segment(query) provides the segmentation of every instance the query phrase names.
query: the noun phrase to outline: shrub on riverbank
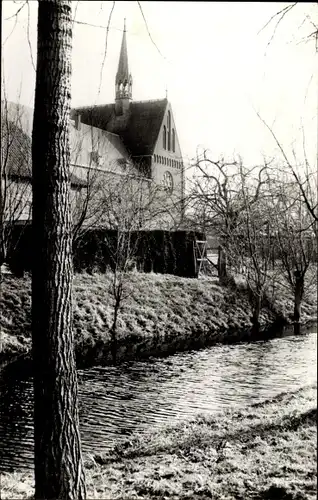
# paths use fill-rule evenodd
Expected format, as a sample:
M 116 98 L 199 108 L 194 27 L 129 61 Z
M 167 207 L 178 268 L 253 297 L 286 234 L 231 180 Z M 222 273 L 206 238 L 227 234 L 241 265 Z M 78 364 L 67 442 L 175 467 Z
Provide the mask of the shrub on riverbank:
M 205 417 L 198 416 L 196 420 L 182 422 L 178 425 L 151 432 L 115 446 L 107 455 L 86 457 L 85 461 L 88 491 L 88 498 L 104 499 L 159 498 L 175 499 L 254 500 L 258 499 L 311 500 L 316 499 L 317 409 L 317 386 L 310 386 L 288 394 L 283 394 L 265 402 L 245 409 L 229 411 L 215 416 Z M 33 492 L 33 478 L 30 473 L 2 474 L 2 496 L 7 499 L 30 498 Z
M 215 342 L 228 341 L 231 331 L 234 336 L 239 332 L 250 328 L 251 309 L 244 288 L 236 290 L 221 285 L 211 278 L 196 279 L 184 278 L 168 275 L 135 273 L 131 272 L 125 286 L 125 299 L 122 304 L 118 324 L 118 345 L 119 359 L 146 354 L 154 354 L 158 351 L 167 352 L 173 345 L 176 351 L 187 347 L 187 342 L 195 347 Z M 86 360 L 88 364 L 111 362 L 110 349 L 110 332 L 113 310 L 111 288 L 112 274 L 83 274 L 74 275 L 74 331 L 78 360 Z M 7 276 L 2 278 L 1 289 L 0 322 L 2 349 L 2 358 L 29 351 L 31 344 L 31 282 L 29 277 L 21 278 Z M 285 315 L 292 311 L 292 300 L 282 288 L 273 308 L 268 306 L 263 308 L 261 314 L 261 324 L 264 326 L 274 321 L 278 312 Z M 316 314 L 315 296 L 308 296 L 303 306 L 303 320 L 312 319 Z

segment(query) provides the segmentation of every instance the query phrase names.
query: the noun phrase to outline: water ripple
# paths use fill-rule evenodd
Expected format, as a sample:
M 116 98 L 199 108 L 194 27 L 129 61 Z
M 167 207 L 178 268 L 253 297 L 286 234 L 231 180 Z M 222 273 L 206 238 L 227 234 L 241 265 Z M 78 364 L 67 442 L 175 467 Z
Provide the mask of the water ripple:
M 204 350 L 180 353 L 166 358 L 152 358 L 147 361 L 126 362 L 117 367 L 97 367 L 79 371 L 80 422 L 84 452 L 104 452 L 115 442 L 150 427 L 154 428 L 201 413 L 210 414 L 232 406 L 244 406 L 259 402 L 283 392 L 294 390 L 317 381 L 317 335 L 312 333 L 301 337 L 289 337 L 254 343 L 212 347 Z M 2 386 L 0 430 L 0 462 L 2 471 L 32 466 L 33 441 L 32 410 L 32 381 L 28 380 L 5 381 Z

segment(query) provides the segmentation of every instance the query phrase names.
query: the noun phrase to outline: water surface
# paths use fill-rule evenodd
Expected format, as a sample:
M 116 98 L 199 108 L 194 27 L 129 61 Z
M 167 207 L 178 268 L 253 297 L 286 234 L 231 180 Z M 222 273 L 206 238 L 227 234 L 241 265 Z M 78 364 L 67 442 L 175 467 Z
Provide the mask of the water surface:
M 115 367 L 97 367 L 79 371 L 80 420 L 84 452 L 100 453 L 107 450 L 115 442 L 133 434 L 141 433 L 146 429 L 159 427 L 163 424 L 176 422 L 181 419 L 192 417 L 199 413 L 211 414 L 230 407 L 247 406 L 284 392 L 292 391 L 317 382 L 317 334 L 312 332 L 301 336 L 293 336 L 260 342 L 216 346 L 196 351 L 180 353 L 166 358 L 152 358 L 146 361 L 130 361 Z M 3 471 L 32 466 L 33 441 L 32 414 L 32 379 L 16 377 L 14 381 L 2 379 L 2 395 L 0 405 L 0 465 Z

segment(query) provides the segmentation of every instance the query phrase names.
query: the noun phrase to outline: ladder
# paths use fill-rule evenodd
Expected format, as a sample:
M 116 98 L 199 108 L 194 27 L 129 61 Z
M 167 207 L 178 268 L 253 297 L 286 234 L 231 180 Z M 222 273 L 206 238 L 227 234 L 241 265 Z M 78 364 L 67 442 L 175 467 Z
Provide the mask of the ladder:
M 209 263 L 207 257 L 207 241 L 205 240 L 199 240 L 195 239 L 193 242 L 193 252 L 194 260 L 195 274 L 198 278 L 203 272 L 207 273 L 206 272 L 209 266 Z

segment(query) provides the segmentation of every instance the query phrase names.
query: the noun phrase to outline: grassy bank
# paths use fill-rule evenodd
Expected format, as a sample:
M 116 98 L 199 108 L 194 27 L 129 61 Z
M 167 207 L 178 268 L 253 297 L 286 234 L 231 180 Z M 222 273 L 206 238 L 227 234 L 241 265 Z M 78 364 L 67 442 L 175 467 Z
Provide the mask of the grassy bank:
M 244 291 L 234 291 L 209 278 L 201 279 L 189 279 L 165 275 L 131 273 L 125 285 L 125 299 L 122 304 L 118 322 L 118 359 L 167 352 L 173 348 L 177 351 L 188 346 L 199 347 L 206 344 L 227 341 L 231 335 L 239 338 L 239 332 L 246 332 L 250 327 L 251 309 Z M 111 284 L 112 276 L 108 274 L 77 274 L 74 279 L 74 328 L 77 356 L 79 361 L 89 364 L 111 362 L 110 349 L 110 329 L 113 317 L 113 300 L 111 292 Z M 31 282 L 29 277 L 21 278 L 4 276 L 1 283 L 0 323 L 1 333 L 1 361 L 29 352 L 31 345 Z M 262 309 L 260 321 L 262 326 L 268 325 L 274 321 L 278 313 L 288 317 L 292 312 L 292 300 L 282 287 L 274 302 L 274 311 L 270 306 Z M 316 298 L 314 293 L 305 297 L 302 309 L 302 320 L 307 321 L 314 318 L 316 314 Z
M 117 446 L 105 456 L 86 457 L 86 473 L 89 499 L 121 499 L 144 498 L 171 499 L 258 500 L 264 499 L 297 500 L 310 500 L 316 498 L 317 418 L 317 387 L 306 387 L 293 393 L 283 394 L 266 402 L 240 411 L 234 410 L 211 417 L 198 417 L 193 421 L 185 421 L 174 427 L 165 427 L 155 433 L 151 432 L 144 436 L 140 436 Z M 31 498 L 33 491 L 33 478 L 31 474 L 2 474 L 1 483 L 2 498 Z

